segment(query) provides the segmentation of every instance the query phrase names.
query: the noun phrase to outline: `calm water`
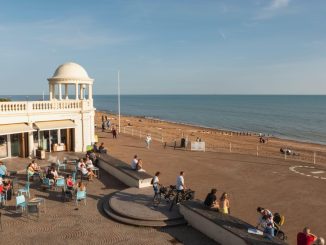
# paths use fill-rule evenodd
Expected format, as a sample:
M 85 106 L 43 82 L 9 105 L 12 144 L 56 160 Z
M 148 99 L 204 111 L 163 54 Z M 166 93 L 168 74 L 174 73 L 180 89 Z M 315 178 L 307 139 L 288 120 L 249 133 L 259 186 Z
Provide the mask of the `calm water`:
M 326 96 L 275 96 L 229 95 L 123 95 L 121 98 L 121 114 L 134 115 L 153 117 L 166 120 L 192 124 L 215 128 L 232 130 L 237 131 L 244 131 L 259 132 L 280 137 L 326 144 Z M 95 107 L 99 110 L 117 113 L 117 96 L 111 95 L 98 95 L 94 96 Z M 42 96 L 10 96 L 14 100 L 42 100 Z

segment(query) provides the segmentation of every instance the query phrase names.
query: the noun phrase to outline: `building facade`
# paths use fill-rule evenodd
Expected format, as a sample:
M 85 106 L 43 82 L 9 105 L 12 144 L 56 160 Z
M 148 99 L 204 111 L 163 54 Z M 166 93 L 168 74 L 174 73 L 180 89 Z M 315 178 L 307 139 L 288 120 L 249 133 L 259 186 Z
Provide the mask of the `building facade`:
M 95 110 L 93 103 L 92 89 L 94 80 L 90 78 L 83 67 L 75 63 L 66 63 L 58 67 L 52 77 L 48 79 L 49 85 L 49 100 L 45 101 L 34 101 L 0 102 L 0 159 L 18 156 L 23 157 L 34 156 L 36 149 L 43 149 L 49 152 L 56 151 L 72 151 L 79 152 L 86 151 L 87 145 L 91 145 L 95 140 L 94 120 Z

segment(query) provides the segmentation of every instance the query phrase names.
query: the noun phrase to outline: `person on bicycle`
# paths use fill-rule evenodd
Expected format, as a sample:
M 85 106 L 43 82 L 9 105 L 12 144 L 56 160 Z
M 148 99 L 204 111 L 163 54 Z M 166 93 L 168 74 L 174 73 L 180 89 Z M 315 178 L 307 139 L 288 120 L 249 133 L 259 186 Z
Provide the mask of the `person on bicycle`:
M 177 178 L 176 185 L 177 193 L 176 202 L 178 205 L 179 201 L 179 196 L 182 192 L 183 194 L 186 187 L 184 183 L 184 171 L 181 171 L 179 176 Z

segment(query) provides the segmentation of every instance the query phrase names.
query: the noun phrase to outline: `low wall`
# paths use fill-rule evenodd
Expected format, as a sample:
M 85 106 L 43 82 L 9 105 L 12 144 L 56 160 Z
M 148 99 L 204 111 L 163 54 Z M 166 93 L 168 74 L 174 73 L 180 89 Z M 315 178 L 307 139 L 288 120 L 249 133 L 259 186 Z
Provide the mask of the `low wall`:
M 142 188 L 151 186 L 151 181 L 153 177 L 149 174 L 145 172 L 139 172 L 131 169 L 129 165 L 127 163 L 123 162 L 120 160 L 108 155 L 107 155 L 102 154 L 98 156 L 99 161 L 98 162 L 99 167 L 101 168 L 118 179 L 125 184 L 131 187 L 133 187 Z
M 248 228 L 254 228 L 253 226 L 245 222 L 230 215 L 226 215 L 218 212 L 207 209 L 203 206 L 202 202 L 197 200 L 184 202 L 180 205 L 180 212 L 191 226 L 198 230 L 220 244 L 224 245 L 246 245 L 250 244 L 257 245 L 287 245 L 284 241 L 274 238 L 270 240 L 261 236 L 248 233 Z

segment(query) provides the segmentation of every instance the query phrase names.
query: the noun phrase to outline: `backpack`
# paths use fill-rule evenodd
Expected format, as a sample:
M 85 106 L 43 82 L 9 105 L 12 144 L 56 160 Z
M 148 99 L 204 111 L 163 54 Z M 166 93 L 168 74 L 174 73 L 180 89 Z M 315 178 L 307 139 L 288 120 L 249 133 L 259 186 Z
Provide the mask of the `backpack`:
M 152 178 L 151 180 L 151 184 L 152 186 L 154 182 L 154 178 Z

